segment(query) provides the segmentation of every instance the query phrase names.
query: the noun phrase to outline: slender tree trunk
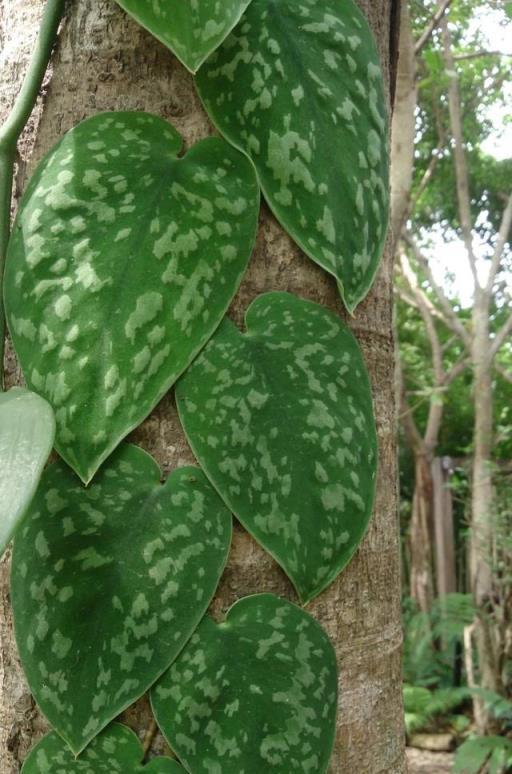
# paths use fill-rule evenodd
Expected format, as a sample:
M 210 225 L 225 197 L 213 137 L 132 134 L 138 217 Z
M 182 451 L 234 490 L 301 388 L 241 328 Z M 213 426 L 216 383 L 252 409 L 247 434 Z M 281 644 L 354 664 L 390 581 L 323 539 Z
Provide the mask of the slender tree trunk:
M 416 64 L 408 0 L 404 0 L 401 6 L 399 48 L 399 53 L 396 90 L 392 124 L 391 165 L 391 223 L 394 245 L 398 244 L 403 226 L 409 209 L 413 177 L 415 132 L 415 110 L 417 102 L 416 79 Z
M 474 596 L 478 605 L 485 604 L 491 591 L 492 577 L 491 567 L 492 551 L 492 476 L 491 465 L 493 422 L 492 402 L 493 404 L 492 367 L 489 357 L 489 326 L 488 319 L 489 309 L 485 299 L 477 291 L 473 316 L 473 330 L 472 357 L 474 380 L 473 388 L 475 413 L 474 426 L 473 482 L 472 495 L 472 542 L 471 575 Z
M 457 581 L 452 496 L 449 485 L 449 472 L 444 468 L 443 459 L 437 457 L 432 461 L 431 471 L 433 486 L 433 510 L 435 554 L 435 569 L 436 591 L 440 597 L 457 591 Z
M 380 469 L 375 516 L 366 539 L 347 571 L 309 608 L 330 634 L 337 651 L 340 668 L 340 701 L 338 734 L 330 772 L 337 774 L 405 774 L 401 697 L 401 648 L 399 552 L 396 511 L 397 495 L 392 320 L 392 261 L 388 250 L 375 289 L 350 322 L 361 343 L 373 382 L 380 447 Z M 52 79 L 39 126 L 32 166 L 68 128 L 97 111 L 119 109 L 148 110 L 172 121 L 189 145 L 213 131 L 194 93 L 191 77 L 160 44 L 129 19 L 112 0 L 77 0 L 70 5 L 69 16 L 54 63 Z M 240 325 L 248 303 L 259 293 L 273 289 L 288 290 L 342 313 L 334 282 L 296 248 L 264 207 L 258 241 L 252 264 L 229 314 Z M 14 774 L 45 725 L 33 704 L 18 663 L 10 618 L 6 559 L 4 563 L 0 596 L 0 615 L 2 634 L 0 677 L 0 772 Z M 236 528 L 231 558 L 212 611 L 220 616 L 238 597 L 266 590 L 294 599 L 290 585 L 275 563 L 241 528 Z M 132 438 L 154 455 L 165 471 L 194 460 L 179 425 L 172 395 L 167 396 Z M 393 0 L 360 0 L 378 37 L 385 72 L 389 74 Z M 142 736 L 150 723 L 147 701 L 143 700 L 124 717 Z M 23 20 L 23 3 L 18 0 L 4 0 L 3 14 Z M 163 740 L 157 736 L 153 750 L 163 750 Z M 25 26 L 11 34 L 29 35 Z M 9 383 L 17 377 L 14 365 Z
M 425 451 L 415 452 L 415 479 L 410 528 L 410 593 L 421 611 L 428 614 L 431 610 L 434 597 L 433 563 L 432 546 L 433 522 L 433 484 L 431 467 L 432 459 Z
M 401 3 L 397 82 L 392 124 L 391 165 L 391 225 L 394 250 L 399 246 L 400 236 L 410 208 L 414 163 L 415 123 L 415 110 L 417 102 L 416 77 L 416 63 L 408 0 Z M 424 443 L 416 427 L 409 433 L 406 425 L 409 446 L 414 457 L 415 479 L 409 534 L 410 569 L 409 573 L 410 593 L 422 612 L 429 613 L 434 595 L 431 536 L 432 532 L 432 485 L 429 456 Z M 415 423 L 412 414 L 405 405 L 401 412 L 408 411 L 408 422 Z
M 474 439 L 471 538 L 471 585 L 477 609 L 475 636 L 477 646 L 480 688 L 495 691 L 500 689 L 499 670 L 496 661 L 496 650 L 494 646 L 494 626 L 490 617 L 492 610 L 493 576 L 492 570 L 493 550 L 493 492 L 492 469 L 493 413 L 492 363 L 489 356 L 490 346 L 489 323 L 489 301 L 483 291 L 478 290 L 474 296 L 472 358 L 474 378 Z M 477 698 L 475 702 L 475 719 L 481 733 L 489 731 L 490 718 L 482 701 Z

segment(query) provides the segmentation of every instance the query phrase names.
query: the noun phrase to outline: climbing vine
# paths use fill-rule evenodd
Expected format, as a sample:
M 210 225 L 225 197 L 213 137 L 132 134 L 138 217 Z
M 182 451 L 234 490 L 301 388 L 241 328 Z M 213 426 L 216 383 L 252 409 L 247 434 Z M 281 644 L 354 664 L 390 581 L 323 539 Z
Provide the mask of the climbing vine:
M 140 112 L 104 113 L 88 118 L 63 137 L 38 166 L 23 197 L 10 235 L 9 211 L 15 144 L 37 95 L 64 5 L 48 0 L 37 52 L 20 103 L 0 134 L 3 289 L 9 331 L 29 390 L 16 388 L 0 396 L 0 552 L 14 538 L 11 588 L 16 637 L 24 672 L 37 703 L 54 729 L 29 753 L 22 774 L 119 772 L 245 774 L 327 771 L 335 734 L 338 678 L 334 648 L 318 623 L 301 607 L 266 593 L 239 600 L 219 624 L 206 615 L 229 554 L 233 515 L 284 569 L 304 606 L 329 586 L 351 559 L 367 529 L 374 501 L 377 445 L 370 386 L 361 352 L 351 331 L 329 310 L 286 293 L 266 293 L 247 309 L 245 334 L 224 316 L 248 267 L 255 242 L 261 192 L 283 227 L 312 260 L 332 274 L 351 314 L 371 287 L 384 242 L 388 214 L 387 171 L 387 114 L 378 56 L 368 24 L 353 0 L 190 0 L 165 4 L 150 0 L 117 0 L 118 4 L 165 45 L 195 74 L 198 93 L 221 136 L 200 141 L 183 155 L 181 136 L 166 120 Z M 175 384 L 180 420 L 200 467 L 177 468 L 162 486 L 160 469 L 147 453 L 123 441 Z M 155 720 L 178 759 L 158 758 L 144 765 L 144 751 L 130 730 L 112 721 L 149 689 Z M 44 468 L 53 444 L 62 459 Z

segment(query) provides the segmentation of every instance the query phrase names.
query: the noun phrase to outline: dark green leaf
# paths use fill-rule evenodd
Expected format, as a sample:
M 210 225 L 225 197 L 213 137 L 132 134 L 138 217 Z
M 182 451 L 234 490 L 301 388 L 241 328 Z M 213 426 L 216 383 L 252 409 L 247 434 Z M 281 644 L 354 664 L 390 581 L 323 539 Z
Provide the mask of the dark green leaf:
M 22 774 L 185 774 L 185 770 L 175 761 L 169 758 L 155 758 L 147 766 L 142 766 L 143 748 L 135 734 L 126 727 L 119 724 L 112 724 L 97 737 L 83 754 L 77 759 L 58 735 L 54 732 L 48 733 L 33 749 L 22 767 Z
M 275 774 L 324 774 L 327 770 L 333 744 L 336 721 L 337 675 L 335 654 L 327 635 L 315 620 L 295 606 L 272 595 L 259 595 L 242 599 L 229 611 L 226 621 L 219 626 L 206 616 L 177 660 L 152 691 L 152 705 L 160 728 L 186 768 L 193 774 L 260 774 L 268 772 Z
M 332 313 L 318 305 L 284 293 L 270 293 L 259 297 L 250 307 L 246 315 L 247 335 L 243 335 L 226 319 L 203 352 L 178 383 L 176 392 L 180 417 L 190 443 L 205 472 L 240 522 L 277 560 L 293 582 L 302 600 L 306 603 L 328 586 L 351 558 L 367 528 L 373 504 L 376 473 L 376 437 L 369 381 L 359 347 L 350 330 Z
M 216 49 L 238 22 L 251 0 L 192 0 L 166 0 L 162 3 L 157 0 L 116 0 L 121 7 L 172 51 L 190 71 L 195 73 L 208 56 Z
M 68 133 L 38 168 L 24 196 L 10 245 L 5 280 L 8 323 L 27 382 L 55 408 L 57 424 L 56 449 L 86 483 L 127 433 L 139 424 L 150 412 L 207 341 L 223 317 L 246 269 L 256 233 L 259 193 L 252 163 L 220 139 L 210 138 L 195 145 L 182 160 L 177 158 L 182 142 L 174 128 L 160 118 L 141 113 L 109 113 L 90 118 Z
M 17 644 L 28 682 L 43 713 L 77 754 L 115 717 L 147 690 L 170 665 L 200 621 L 214 593 L 227 558 L 231 536 L 231 517 L 199 468 L 176 469 L 163 487 L 159 485 L 160 471 L 152 457 L 136 447 L 124 445 L 101 471 L 95 483 L 86 490 L 62 462 L 47 469 L 26 519 L 15 539 L 11 588 Z
M 388 219 L 388 120 L 380 66 L 374 40 L 363 14 L 352 0 L 253 0 L 238 27 L 202 68 L 197 79 L 199 93 L 212 120 L 225 137 L 250 156 L 255 163 L 264 194 L 275 215 L 297 243 L 313 259 L 338 279 L 345 303 L 351 312 L 367 293 L 373 281 L 383 247 Z
M 55 421 L 52 409 L 47 402 L 35 394 L 20 388 L 14 388 L 6 393 L 0 393 L 0 557 L 15 532 L 29 505 L 35 491 L 45 464 L 52 448 L 55 434 Z

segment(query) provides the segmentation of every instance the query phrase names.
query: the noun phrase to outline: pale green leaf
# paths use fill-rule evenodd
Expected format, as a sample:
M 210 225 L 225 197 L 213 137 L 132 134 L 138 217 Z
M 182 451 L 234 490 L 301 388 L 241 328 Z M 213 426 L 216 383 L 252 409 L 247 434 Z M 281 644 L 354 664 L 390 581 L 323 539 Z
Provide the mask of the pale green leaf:
M 33 496 L 45 464 L 52 448 L 55 434 L 55 421 L 52 409 L 47 402 L 37 395 L 22 388 L 14 388 L 7 392 L 0 394 L 0 557 L 4 551 L 19 525 Z
M 103 731 L 77 759 L 56 732 L 48 733 L 31 751 L 22 768 L 22 774 L 185 774 L 185 770 L 175 761 L 170 758 L 159 757 L 154 759 L 144 767 L 141 763 L 144 755 L 142 746 L 134 733 L 125 726 L 115 723 Z
M 366 19 L 353 0 L 253 0 L 238 26 L 202 68 L 197 78 L 198 91 L 211 119 L 227 139 L 253 159 L 266 198 L 275 215 L 299 246 L 314 260 L 339 280 L 342 297 L 350 312 L 365 297 L 373 281 L 385 240 L 388 218 L 388 117 L 381 70 L 375 43 Z
M 285 293 L 269 293 L 255 299 L 246 315 L 247 334 L 243 335 L 226 319 L 205 349 L 178 383 L 176 391 L 179 414 L 188 439 L 202 467 L 230 509 L 260 544 L 276 558 L 296 587 L 301 600 L 306 603 L 328 586 L 351 558 L 367 528 L 374 498 L 377 454 L 375 428 L 369 380 L 357 342 L 348 328 L 331 312 L 321 306 Z
M 196 144 L 183 158 L 176 158 L 183 142 L 173 127 L 161 119 L 144 113 L 106 113 L 87 120 L 68 133 L 39 166 L 23 198 L 10 243 L 5 278 L 7 319 L 27 383 L 54 406 L 57 423 L 56 449 L 87 484 L 121 439 L 146 417 L 204 345 L 222 319 L 246 269 L 255 238 L 260 196 L 252 163 L 225 142 L 213 137 Z
M 226 621 L 218 625 L 206 616 L 174 664 L 152 690 L 151 699 L 158 725 L 187 770 L 194 774 L 261 774 L 325 774 L 333 746 L 336 721 L 337 682 L 336 656 L 327 635 L 316 621 L 303 611 L 286 601 L 269 594 L 262 594 L 240 600 L 229 611 Z
M 490 759 L 491 763 L 492 774 L 501 774 L 503 764 L 507 762 L 512 764 L 512 743 L 508 738 L 497 736 L 488 736 L 484 737 L 475 737 L 467 739 L 457 750 L 453 770 L 455 774 L 480 774 L 483 767 Z
M 196 72 L 206 59 L 220 44 L 237 24 L 251 0 L 171 0 L 116 0 L 134 19 L 148 30 L 175 54 L 191 72 Z
M 28 683 L 44 715 L 77 755 L 112 719 L 144 693 L 171 664 L 202 618 L 214 593 L 227 558 L 231 536 L 231 516 L 200 470 L 191 467 L 174 470 L 164 486 L 159 485 L 160 471 L 154 460 L 137 447 L 123 445 L 99 474 L 96 481 L 86 489 L 62 462 L 47 468 L 30 510 L 14 542 L 11 588 L 17 645 Z

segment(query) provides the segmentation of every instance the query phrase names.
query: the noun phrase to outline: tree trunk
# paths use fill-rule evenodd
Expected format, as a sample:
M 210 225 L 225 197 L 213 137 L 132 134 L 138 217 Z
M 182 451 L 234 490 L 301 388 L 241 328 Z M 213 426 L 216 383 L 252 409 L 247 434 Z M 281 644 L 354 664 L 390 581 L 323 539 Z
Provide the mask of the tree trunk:
M 410 551 L 410 593 L 421 611 L 426 614 L 430 614 L 434 595 L 432 543 L 433 525 L 433 485 L 430 456 L 424 451 L 415 452 L 415 479 L 409 539 Z
M 367 537 L 354 560 L 337 581 L 309 608 L 330 634 L 337 651 L 340 668 L 340 699 L 338 734 L 331 769 L 332 774 L 405 774 L 401 693 L 401 663 L 400 584 L 397 515 L 395 412 L 393 389 L 392 280 L 391 256 L 388 250 L 375 289 L 350 322 L 361 343 L 373 382 L 380 447 L 380 470 L 375 515 Z M 83 118 L 102 110 L 144 110 L 166 117 L 183 134 L 188 145 L 213 132 L 196 96 L 190 76 L 165 48 L 132 21 L 110 0 L 76 0 L 71 7 L 53 66 L 53 75 L 40 121 L 31 166 L 71 127 Z M 295 247 L 264 206 L 256 250 L 242 286 L 230 310 L 231 317 L 241 325 L 244 311 L 255 296 L 267 290 L 286 290 L 311 299 L 343 314 L 334 281 Z M 45 726 L 31 699 L 17 659 L 10 618 L 7 559 L 3 563 L 0 609 L 2 632 L 0 672 L 0 772 L 14 774 Z M 273 560 L 240 528 L 236 527 L 230 562 L 213 606 L 213 613 L 220 616 L 238 597 L 267 590 L 294 599 L 292 588 Z M 194 460 L 179 424 L 172 394 L 165 398 L 132 439 L 154 455 L 165 471 Z M 390 41 L 392 37 L 393 0 L 361 0 L 360 4 L 368 14 L 379 43 L 386 75 L 390 73 Z M 21 27 L 11 26 L 11 35 L 29 36 L 23 13 L 26 2 L 3 0 L 3 16 L 12 26 L 17 17 Z M 146 700 L 142 701 L 124 717 L 142 736 L 151 722 Z M 161 738 L 157 737 L 153 750 L 164 750 Z M 16 380 L 16 370 L 13 363 L 9 383 Z
M 457 582 L 452 495 L 449 485 L 449 472 L 444 465 L 444 458 L 435 457 L 432 463 L 433 503 L 433 513 L 435 544 L 435 567 L 436 591 L 440 597 L 457 592 Z
M 500 681 L 494 644 L 494 626 L 490 616 L 492 609 L 493 579 L 492 567 L 493 559 L 493 497 L 492 474 L 493 405 L 492 363 L 490 358 L 489 303 L 483 292 L 476 290 L 473 318 L 472 360 L 474 379 L 474 436 L 471 537 L 471 585 L 477 609 L 475 636 L 477 646 L 480 687 L 495 692 L 500 690 Z M 490 718 L 483 701 L 477 698 L 474 702 L 476 723 L 481 733 L 490 732 Z
M 392 127 L 391 162 L 391 225 L 394 244 L 398 244 L 401 232 L 409 210 L 414 166 L 414 148 L 416 132 L 415 120 L 415 110 L 417 102 L 416 77 L 416 63 L 408 0 L 404 0 L 401 7 L 398 68 Z

